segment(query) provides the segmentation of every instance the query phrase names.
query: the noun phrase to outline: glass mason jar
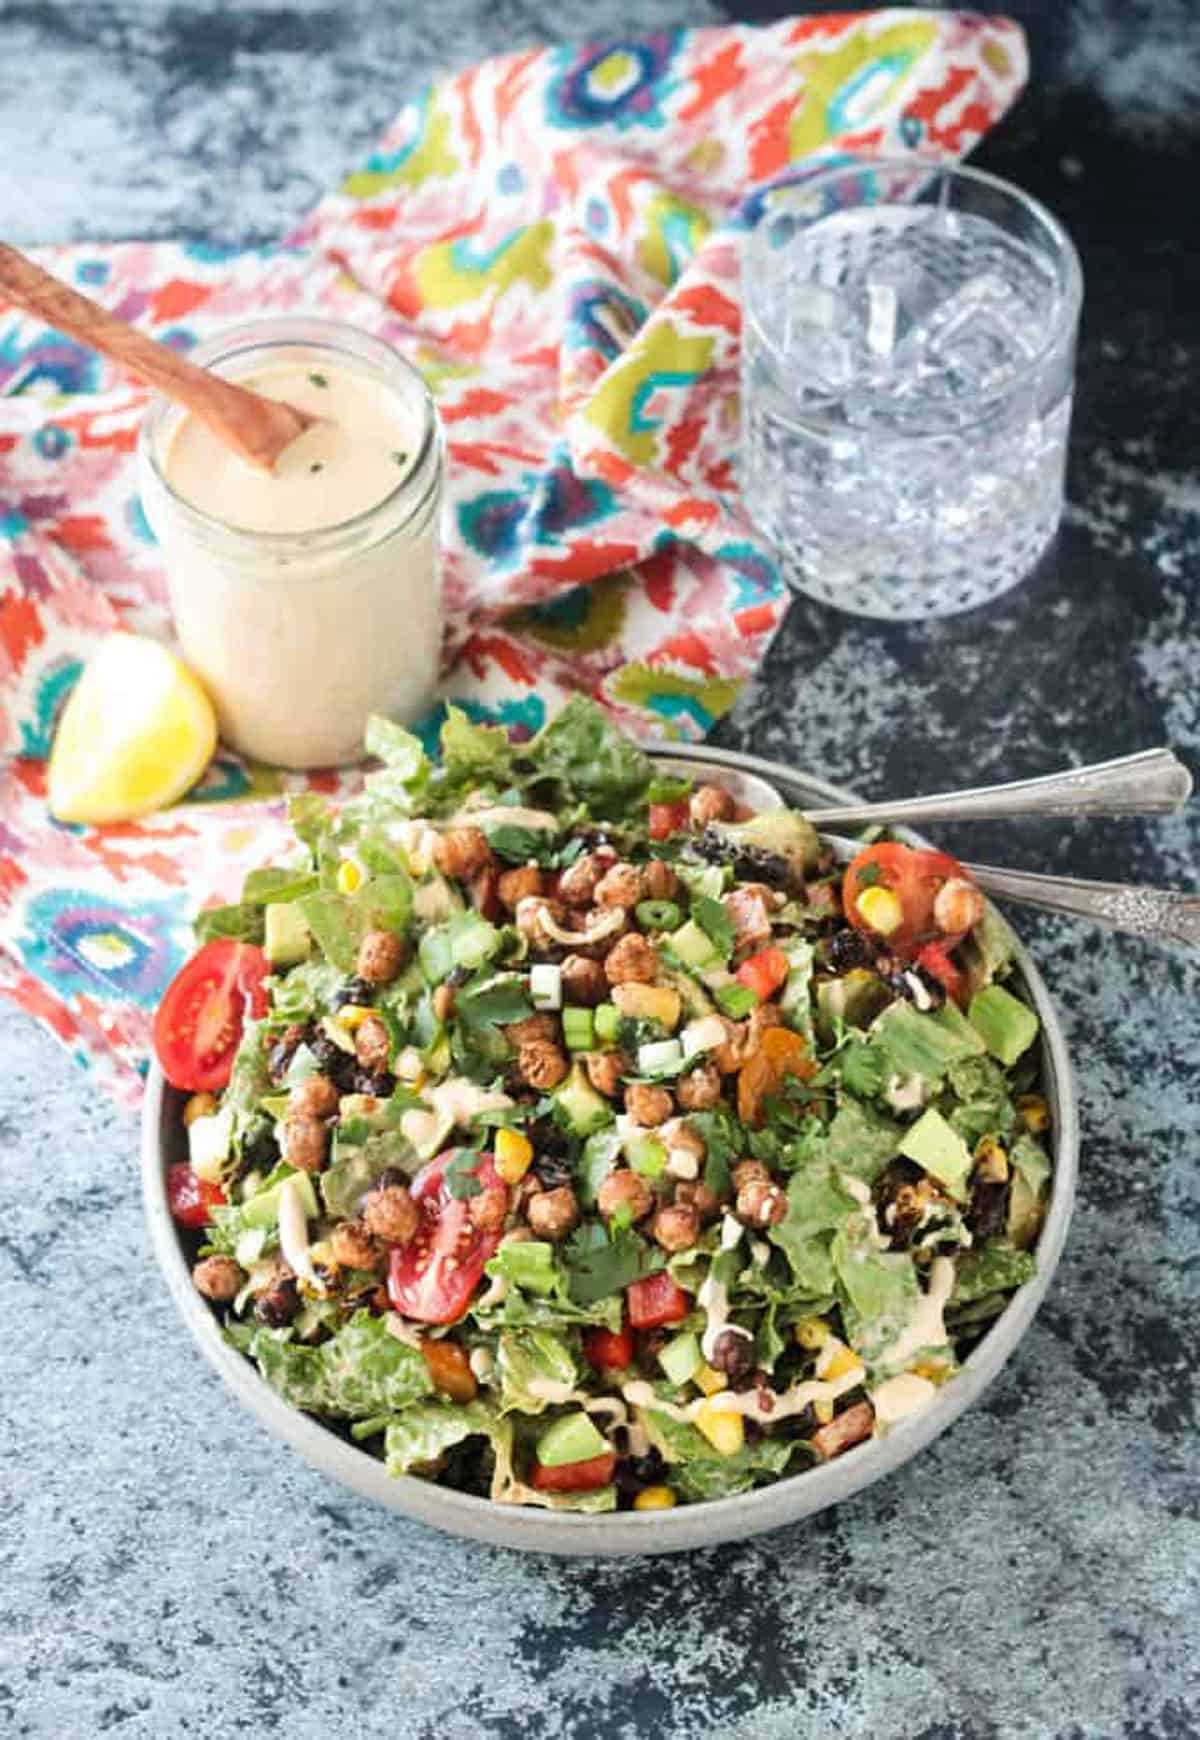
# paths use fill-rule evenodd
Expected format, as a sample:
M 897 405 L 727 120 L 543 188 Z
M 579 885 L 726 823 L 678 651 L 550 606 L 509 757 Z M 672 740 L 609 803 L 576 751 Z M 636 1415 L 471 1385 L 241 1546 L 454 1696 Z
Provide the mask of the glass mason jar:
M 293 769 L 341 765 L 361 758 L 366 717 L 373 711 L 409 723 L 429 707 L 438 681 L 442 623 L 438 525 L 444 466 L 437 412 L 422 377 L 386 343 L 340 323 L 303 317 L 269 318 L 230 329 L 191 352 L 193 361 L 235 381 L 281 365 L 334 368 L 380 383 L 413 429 L 412 462 L 382 501 L 342 522 L 298 533 L 242 529 L 188 502 L 171 486 L 168 459 L 172 439 L 186 413 L 159 395 L 148 406 L 139 441 L 139 479 L 144 513 L 162 549 L 174 619 L 183 654 L 211 694 L 223 741 L 252 759 Z

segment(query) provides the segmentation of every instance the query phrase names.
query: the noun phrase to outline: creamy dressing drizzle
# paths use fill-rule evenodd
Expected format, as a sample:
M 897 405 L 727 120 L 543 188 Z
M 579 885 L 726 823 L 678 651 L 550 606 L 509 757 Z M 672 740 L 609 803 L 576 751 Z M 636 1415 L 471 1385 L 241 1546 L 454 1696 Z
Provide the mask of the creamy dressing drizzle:
M 927 1379 L 914 1373 L 900 1373 L 875 1387 L 872 1396 L 877 1422 L 881 1427 L 886 1428 L 928 1407 L 938 1395 L 937 1387 Z
M 697 1295 L 697 1305 L 705 1311 L 707 1322 L 701 1345 L 705 1360 L 711 1362 L 718 1337 L 729 1326 L 728 1319 L 728 1289 L 710 1270 Z M 725 1251 L 734 1250 L 745 1232 L 740 1222 L 726 1212 L 723 1216 L 720 1239 L 720 1250 Z
M 766 1425 L 802 1412 L 811 1403 L 834 1400 L 859 1385 L 862 1370 L 855 1369 L 832 1381 L 806 1380 L 781 1393 L 768 1392 L 773 1402 L 770 1408 L 762 1407 L 757 1389 L 743 1392 L 720 1391 L 710 1397 L 701 1397 L 687 1404 L 672 1403 L 657 1397 L 651 1384 L 643 1380 L 632 1380 L 622 1385 L 622 1395 L 631 1406 L 663 1414 L 682 1422 L 692 1423 L 705 1407 L 726 1412 L 735 1412 Z
M 518 806 L 493 806 L 472 809 L 468 807 L 458 812 L 447 825 L 452 826 L 471 825 L 480 826 L 505 824 L 533 830 L 558 831 L 558 819 L 551 813 Z

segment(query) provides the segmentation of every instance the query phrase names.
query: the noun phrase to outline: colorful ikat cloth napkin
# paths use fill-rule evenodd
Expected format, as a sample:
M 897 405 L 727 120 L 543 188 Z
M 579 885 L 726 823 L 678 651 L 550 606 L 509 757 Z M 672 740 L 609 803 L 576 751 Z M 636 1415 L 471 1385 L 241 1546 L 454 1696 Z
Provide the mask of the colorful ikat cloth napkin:
M 760 661 L 786 607 L 780 575 L 738 508 L 739 244 L 770 189 L 858 155 L 963 155 L 1017 96 L 1027 69 L 1021 30 L 1004 18 L 908 9 L 788 20 L 766 28 L 709 28 L 506 55 L 434 84 L 404 109 L 371 156 L 286 239 L 264 250 L 156 242 L 44 249 L 40 260 L 58 274 L 183 352 L 238 319 L 311 312 L 351 322 L 390 341 L 424 373 L 438 400 L 448 455 L 444 572 L 448 620 L 443 692 L 480 717 L 532 734 L 568 692 L 587 691 L 640 734 L 702 736 Z M 139 1098 L 156 1000 L 191 948 L 190 920 L 198 904 L 235 895 L 245 870 L 283 848 L 288 790 L 352 790 L 356 775 L 286 776 L 222 753 L 185 803 L 140 822 L 94 829 L 56 825 L 45 810 L 45 762 L 57 713 L 91 646 L 113 626 L 169 637 L 162 564 L 138 503 L 133 455 L 146 393 L 59 334 L 0 309 L 0 989 L 45 1025 L 123 1101 Z

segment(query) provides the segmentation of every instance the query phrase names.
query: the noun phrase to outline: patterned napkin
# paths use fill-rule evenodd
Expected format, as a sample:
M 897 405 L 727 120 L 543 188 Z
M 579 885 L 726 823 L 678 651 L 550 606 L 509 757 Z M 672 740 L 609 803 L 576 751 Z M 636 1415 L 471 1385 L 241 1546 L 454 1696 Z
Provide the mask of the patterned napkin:
M 962 155 L 1015 98 L 1027 70 L 1022 34 L 1009 20 L 909 9 L 790 20 L 767 28 L 698 29 L 501 57 L 436 84 L 406 108 L 369 159 L 279 246 L 248 251 L 165 243 L 45 249 L 43 264 L 183 351 L 235 320 L 281 312 L 322 313 L 387 338 L 423 371 L 436 395 L 448 442 L 445 574 L 449 620 L 443 693 L 520 734 L 532 733 L 568 691 L 587 690 L 638 732 L 701 736 L 761 659 L 786 605 L 781 578 L 739 511 L 736 484 L 739 242 L 768 189 L 861 153 Z M 114 624 L 169 636 L 159 556 L 138 504 L 132 459 L 145 393 L 58 334 L 12 314 L 0 317 L 0 894 L 0 988 L 46 1025 L 123 1100 L 139 1096 L 153 1005 L 190 948 L 190 916 L 201 899 L 234 896 L 245 870 L 281 847 L 287 789 L 352 790 L 355 775 L 285 776 L 223 754 L 184 804 L 142 822 L 93 830 L 55 825 L 44 810 L 45 760 L 58 708 L 93 640 Z

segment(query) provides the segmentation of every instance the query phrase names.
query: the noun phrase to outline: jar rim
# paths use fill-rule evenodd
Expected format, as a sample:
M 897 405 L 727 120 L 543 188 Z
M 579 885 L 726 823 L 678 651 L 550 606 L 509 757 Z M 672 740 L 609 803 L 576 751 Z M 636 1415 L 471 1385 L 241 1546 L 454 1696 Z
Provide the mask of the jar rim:
M 385 380 L 414 390 L 423 415 L 420 445 L 414 462 L 383 498 L 346 519 L 300 532 L 262 530 L 234 525 L 197 506 L 172 486 L 159 459 L 159 438 L 164 421 L 178 407 L 162 393 L 153 394 L 144 413 L 138 437 L 138 455 L 144 470 L 191 531 L 260 552 L 271 551 L 278 555 L 335 553 L 341 542 L 352 542 L 365 530 L 413 497 L 397 525 L 387 524 L 386 536 L 419 519 L 436 496 L 440 478 L 441 429 L 433 399 L 423 375 L 390 343 L 345 322 L 310 316 L 272 316 L 227 327 L 192 348 L 188 358 L 199 366 L 212 368 L 233 358 L 259 353 L 265 362 L 275 348 L 325 350 L 353 372 L 354 363 L 365 364 Z

